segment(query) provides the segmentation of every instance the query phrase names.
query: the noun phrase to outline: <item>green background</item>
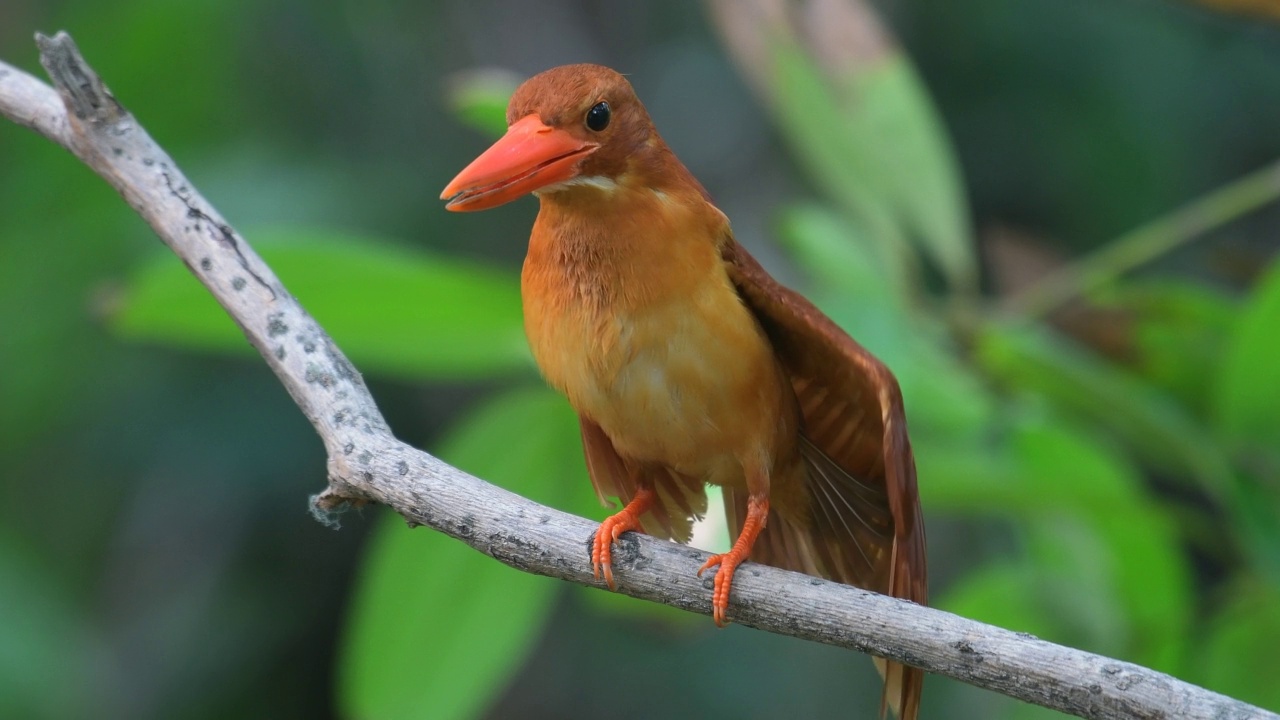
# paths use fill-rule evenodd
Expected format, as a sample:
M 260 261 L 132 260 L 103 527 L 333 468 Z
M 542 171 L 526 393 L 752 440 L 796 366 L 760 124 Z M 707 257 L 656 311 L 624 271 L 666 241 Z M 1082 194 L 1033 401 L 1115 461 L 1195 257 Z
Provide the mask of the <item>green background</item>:
M 559 63 L 593 61 L 627 72 L 665 137 L 732 219 L 738 237 L 787 283 L 800 288 L 896 370 L 906 394 L 927 517 L 934 604 L 960 614 L 1146 665 L 1280 711 L 1280 337 L 1280 266 L 1276 259 L 1280 183 L 1280 24 L 1165 0 L 904 0 L 876 4 L 896 43 L 868 55 L 840 55 L 804 28 L 748 24 L 762 42 L 732 53 L 711 10 L 692 2 L 303 2 L 299 0 L 7 0 L 0 7 L 0 58 L 40 76 L 31 34 L 66 28 L 115 93 L 222 213 L 246 236 L 363 371 L 397 435 L 489 480 L 568 511 L 603 518 L 586 481 L 572 412 L 536 378 L 521 332 L 517 271 L 536 205 L 531 199 L 475 216 L 446 213 L 435 196 L 500 130 L 504 96 L 519 79 Z M 879 678 L 858 654 L 772 636 L 514 571 L 425 528 L 411 531 L 381 508 L 346 515 L 337 533 L 312 520 L 305 501 L 325 484 L 323 446 L 229 320 L 110 189 L 66 153 L 20 127 L 0 122 L 0 585 L 0 716 L 22 718 L 650 718 L 874 717 Z M 924 717 L 1029 719 L 1053 714 L 942 678 L 927 681 Z M 1043 273 L 1084 259 L 1059 287 L 1087 298 L 1058 308 Z M 807 26 L 848 38 L 858 18 L 837 12 Z

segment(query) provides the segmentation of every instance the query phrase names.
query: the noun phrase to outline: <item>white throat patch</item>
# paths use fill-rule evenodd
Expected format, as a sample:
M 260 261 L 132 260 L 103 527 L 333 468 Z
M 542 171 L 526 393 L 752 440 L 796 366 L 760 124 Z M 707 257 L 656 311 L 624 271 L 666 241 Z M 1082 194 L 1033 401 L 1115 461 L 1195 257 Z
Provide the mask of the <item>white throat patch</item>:
M 581 176 L 542 188 L 532 193 L 536 196 L 540 196 L 545 193 L 552 193 L 573 187 L 590 187 L 610 194 L 617 190 L 618 184 L 610 178 L 599 176 Z

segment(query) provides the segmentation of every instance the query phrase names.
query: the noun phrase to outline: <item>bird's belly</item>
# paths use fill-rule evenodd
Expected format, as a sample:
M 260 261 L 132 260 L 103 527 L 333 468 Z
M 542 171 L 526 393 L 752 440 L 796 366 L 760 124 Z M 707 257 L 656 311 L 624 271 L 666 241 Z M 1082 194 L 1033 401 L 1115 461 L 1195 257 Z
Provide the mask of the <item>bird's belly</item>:
M 574 408 L 601 426 L 623 458 L 665 465 L 686 474 L 721 484 L 741 484 L 743 462 L 773 444 L 772 431 L 777 425 L 782 389 L 771 347 L 751 315 L 727 286 L 720 294 L 715 286 L 682 300 L 634 310 L 586 317 L 572 311 L 555 321 L 527 322 L 534 356 L 550 383 L 566 394 Z
M 611 438 L 621 455 L 666 464 L 684 472 L 700 475 L 716 474 L 716 466 L 736 453 L 734 409 L 745 404 L 755 406 L 749 368 L 743 367 L 741 358 L 707 332 L 685 329 L 682 334 L 650 343 L 640 343 L 618 366 L 616 374 L 594 385 L 589 412 Z

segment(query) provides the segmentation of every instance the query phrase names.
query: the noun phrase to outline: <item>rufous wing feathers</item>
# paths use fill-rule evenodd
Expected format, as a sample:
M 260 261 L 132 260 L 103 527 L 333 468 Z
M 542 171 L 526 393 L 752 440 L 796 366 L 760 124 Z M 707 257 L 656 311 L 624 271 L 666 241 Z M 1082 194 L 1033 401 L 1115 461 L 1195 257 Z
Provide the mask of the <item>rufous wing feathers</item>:
M 721 248 L 728 273 L 743 299 L 759 320 L 794 388 L 802 417 L 801 456 L 805 463 L 812 508 L 807 524 L 771 517 L 752 559 L 825 577 L 927 605 L 926 547 L 914 465 L 900 389 L 891 371 L 803 297 L 779 284 L 730 236 Z M 885 680 L 885 698 L 902 720 L 916 720 L 924 672 L 897 663 L 877 661 Z M 740 518 L 742 499 L 727 493 L 725 506 L 732 523 Z

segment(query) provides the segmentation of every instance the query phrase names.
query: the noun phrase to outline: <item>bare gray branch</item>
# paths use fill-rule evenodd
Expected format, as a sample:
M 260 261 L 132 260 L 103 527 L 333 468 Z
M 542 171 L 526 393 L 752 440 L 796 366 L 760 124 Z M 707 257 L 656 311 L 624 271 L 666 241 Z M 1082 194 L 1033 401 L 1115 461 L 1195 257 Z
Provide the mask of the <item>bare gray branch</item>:
M 312 501 L 321 516 L 369 500 L 389 505 L 413 524 L 429 525 L 517 569 L 600 588 L 591 573 L 588 544 L 597 524 L 537 504 L 475 478 L 395 439 L 356 370 L 249 246 L 193 188 L 170 158 L 114 99 L 65 33 L 37 41 L 57 92 L 15 68 L 0 62 L 0 113 L 66 147 L 110 183 L 198 277 L 237 322 L 319 433 L 329 453 L 329 487 Z M 740 624 L 894 659 L 1030 702 L 1088 718 L 1176 718 L 1213 720 L 1280 719 L 1277 715 L 1139 666 L 1080 651 L 878 594 L 756 564 L 746 564 L 735 578 L 731 617 Z M 632 533 L 624 535 L 614 561 L 621 593 L 709 615 L 711 580 L 694 576 L 707 553 Z

